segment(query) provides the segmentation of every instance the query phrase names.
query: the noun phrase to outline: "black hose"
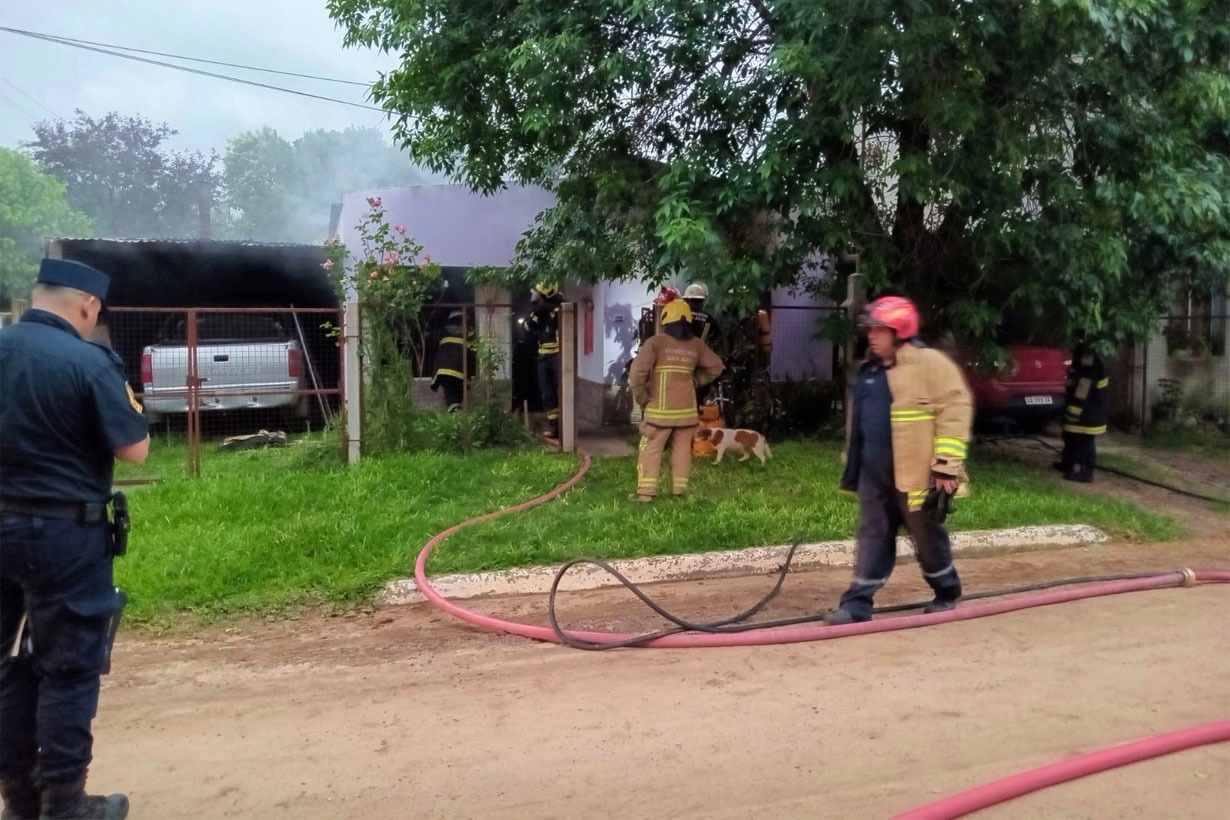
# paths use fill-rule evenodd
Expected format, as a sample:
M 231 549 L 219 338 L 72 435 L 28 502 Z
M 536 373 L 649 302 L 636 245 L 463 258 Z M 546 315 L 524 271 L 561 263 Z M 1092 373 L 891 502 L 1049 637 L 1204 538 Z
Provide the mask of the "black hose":
M 1230 503 L 1230 499 L 1213 497 L 1176 487 L 1113 468 L 1101 465 L 1095 465 L 1095 470 L 1120 476 L 1181 495 L 1204 501 L 1222 504 Z M 1062 453 L 1062 449 L 1045 440 L 1032 435 L 1000 435 L 991 437 L 982 437 L 978 440 L 993 443 L 1004 439 L 1013 440 L 1027 439 L 1040 444 L 1057 453 Z
M 758 612 L 779 594 L 801 539 L 796 538 L 789 550 L 772 589 L 752 607 L 736 615 L 713 622 L 695 623 L 675 615 L 656 602 L 634 583 L 608 563 L 599 559 L 579 558 L 565 563 L 556 573 L 549 593 L 548 616 L 550 626 L 562 643 L 574 648 L 589 650 L 602 650 L 638 646 L 665 636 L 684 632 L 733 633 L 803 624 L 823 620 L 825 613 L 750 623 L 741 623 Z M 676 625 L 615 642 L 593 642 L 570 636 L 559 624 L 556 609 L 556 597 L 561 580 L 571 568 L 581 564 L 590 564 L 605 570 L 659 616 Z M 1149 578 L 1165 573 L 1141 573 L 1077 577 L 1036 583 L 998 590 L 979 592 L 962 596 L 962 602 L 1037 591 L 1068 585 Z M 873 609 L 874 615 L 921 609 L 931 601 L 909 603 L 879 607 Z

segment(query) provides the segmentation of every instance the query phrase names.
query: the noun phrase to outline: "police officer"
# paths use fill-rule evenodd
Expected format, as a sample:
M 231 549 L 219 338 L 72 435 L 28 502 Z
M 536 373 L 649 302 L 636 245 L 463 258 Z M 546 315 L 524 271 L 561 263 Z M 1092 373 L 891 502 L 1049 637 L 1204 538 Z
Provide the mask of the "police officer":
M 126 795 L 91 796 L 84 790 L 92 749 L 91 723 L 97 709 L 102 668 L 109 651 L 109 625 L 122 603 L 113 582 L 113 542 L 107 518 L 115 458 L 140 464 L 149 450 L 148 424 L 127 383 L 121 360 L 112 350 L 89 342 L 110 282 L 105 273 L 73 261 L 43 259 L 29 309 L 18 324 L 0 330 L 0 574 L 0 785 L 6 818 L 125 818 L 129 809 Z

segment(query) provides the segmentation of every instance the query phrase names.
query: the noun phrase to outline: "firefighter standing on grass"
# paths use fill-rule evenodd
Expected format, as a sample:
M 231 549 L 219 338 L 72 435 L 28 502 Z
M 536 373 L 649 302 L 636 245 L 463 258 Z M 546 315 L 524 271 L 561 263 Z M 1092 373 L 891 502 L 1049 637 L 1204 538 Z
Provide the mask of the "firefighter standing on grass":
M 1074 350 L 1066 387 L 1064 420 L 1062 429 L 1063 449 L 1060 461 L 1053 465 L 1064 474 L 1064 479 L 1085 483 L 1092 482 L 1096 456 L 1096 436 L 1106 433 L 1109 410 L 1109 379 L 1105 363 L 1092 349 L 1082 344 Z
M 692 444 L 699 422 L 695 388 L 713 381 L 725 369 L 721 359 L 700 340 L 693 335 L 691 310 L 682 299 L 673 299 L 662 306 L 661 318 L 662 331 L 644 342 L 631 366 L 629 381 L 634 400 L 642 409 L 643 416 L 637 468 L 637 488 L 632 500 L 650 502 L 656 495 L 662 454 L 669 441 L 672 463 L 672 496 L 682 496 L 687 493 L 692 459 Z
M 699 282 L 693 282 L 684 289 L 683 298 L 692 312 L 693 317 L 691 323 L 693 335 L 699 339 L 712 349 L 718 348 L 722 338 L 722 329 L 713 313 L 704 309 L 709 293 L 707 286 Z M 703 404 L 711 388 L 711 384 L 696 386 L 697 405 Z
M 953 609 L 961 594 L 961 584 L 952 559 L 950 540 L 942 524 L 950 500 L 965 483 L 964 464 L 972 421 L 971 393 L 959 368 L 947 355 L 918 343 L 919 315 L 912 301 L 888 295 L 872 303 L 862 324 L 868 328 L 869 358 L 859 369 L 854 393 L 841 489 L 857 492 L 860 508 L 853 581 L 840 599 L 840 607 L 827 613 L 824 620 L 834 625 L 871 620 L 874 594 L 886 583 L 896 563 L 896 534 L 903 524 L 914 541 L 923 576 L 936 595 L 923 611 L 930 613 Z
M 549 434 L 557 440 L 560 436 L 559 398 L 560 358 L 559 314 L 563 298 L 556 283 L 537 283 L 531 293 L 532 310 L 526 324 L 527 329 L 537 338 L 537 380 L 543 408 L 547 415 Z

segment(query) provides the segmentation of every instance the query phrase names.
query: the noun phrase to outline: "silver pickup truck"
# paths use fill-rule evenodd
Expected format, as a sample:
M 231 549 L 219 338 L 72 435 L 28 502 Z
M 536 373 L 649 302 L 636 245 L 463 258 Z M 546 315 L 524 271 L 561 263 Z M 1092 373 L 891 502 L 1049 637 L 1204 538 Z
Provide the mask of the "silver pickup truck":
M 292 392 L 304 388 L 304 356 L 302 347 L 274 320 L 249 314 L 203 314 L 197 322 L 196 375 L 199 381 L 198 406 L 204 411 L 287 408 L 302 417 L 310 408 L 308 396 Z M 188 413 L 188 352 L 185 321 L 179 320 L 164 335 L 164 340 L 143 349 L 141 368 L 144 407 L 150 420 L 155 421 L 165 415 Z

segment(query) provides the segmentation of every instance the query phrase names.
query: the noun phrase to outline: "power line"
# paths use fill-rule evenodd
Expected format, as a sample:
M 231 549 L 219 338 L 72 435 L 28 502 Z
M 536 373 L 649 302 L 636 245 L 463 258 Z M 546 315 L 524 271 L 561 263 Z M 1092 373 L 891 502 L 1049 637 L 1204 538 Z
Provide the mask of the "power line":
M 357 86 L 367 88 L 371 84 L 361 82 L 293 72 L 193 57 L 137 48 L 54 35 L 41 35 L 35 32 L 20 32 L 49 38 L 62 42 L 79 44 L 163 57 L 180 60 L 275 74 Z
M 382 113 L 388 113 L 384 109 L 368 105 L 310 93 L 222 74 L 202 70 L 123 53 L 32 32 L 0 26 L 0 30 L 36 39 L 139 62 L 165 67 L 190 73 L 229 81 L 251 86 L 349 106 Z
M 33 121 L 37 121 L 39 118 L 23 106 L 0 91 L 0 99 L 5 100 L 28 117 Z
M 26 92 L 5 77 L 0 76 L 0 81 L 2 81 L 23 96 L 30 100 L 58 119 L 64 119 L 59 115 L 36 98 Z

